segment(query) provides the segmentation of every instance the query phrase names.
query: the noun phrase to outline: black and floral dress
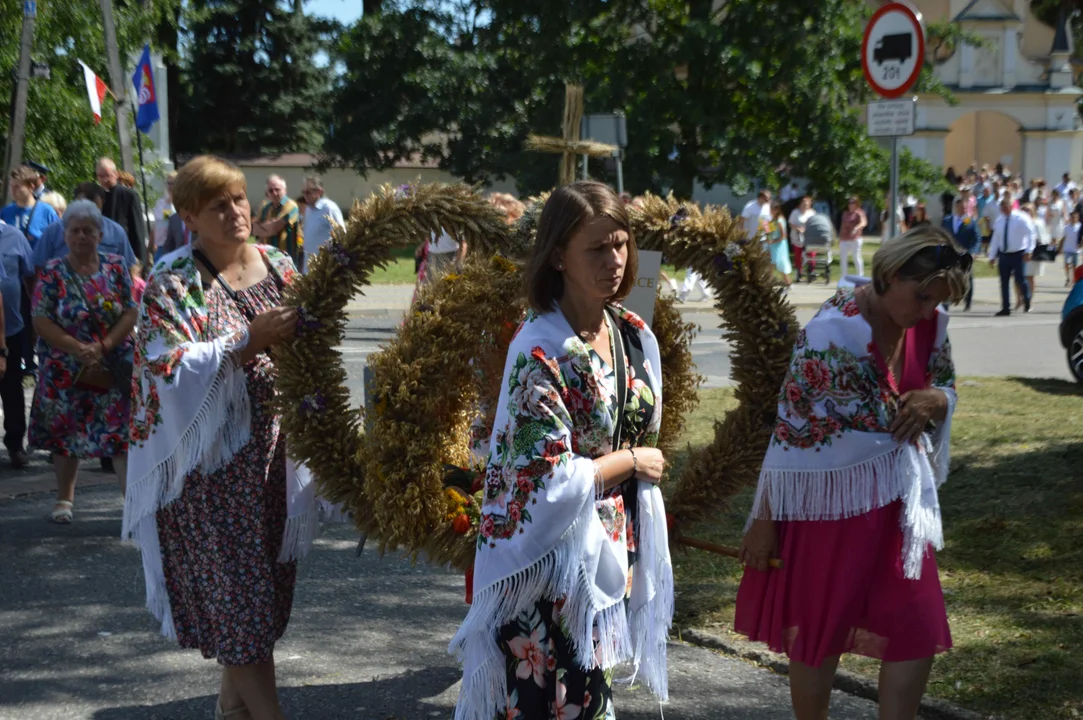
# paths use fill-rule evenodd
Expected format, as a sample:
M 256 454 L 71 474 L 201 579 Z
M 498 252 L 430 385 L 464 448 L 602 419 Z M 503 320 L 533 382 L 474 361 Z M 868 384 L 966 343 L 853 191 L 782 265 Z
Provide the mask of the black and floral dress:
M 274 646 L 285 630 L 291 613 L 297 563 L 277 561 L 287 517 L 286 480 L 286 446 L 279 419 L 270 404 L 275 395 L 273 359 L 266 351 L 244 368 L 252 409 L 250 441 L 222 468 L 208 475 L 197 470 L 186 477 L 180 498 L 157 511 L 157 525 L 167 592 L 179 645 L 200 650 L 203 656 L 229 666 L 254 664 L 271 661 Z M 244 330 L 249 325 L 243 314 L 255 315 L 281 305 L 280 283 L 287 282 L 296 274 L 288 257 L 275 251 L 266 251 L 271 271 L 261 283 L 237 292 L 234 302 L 218 284 L 204 288 L 211 335 L 223 336 Z

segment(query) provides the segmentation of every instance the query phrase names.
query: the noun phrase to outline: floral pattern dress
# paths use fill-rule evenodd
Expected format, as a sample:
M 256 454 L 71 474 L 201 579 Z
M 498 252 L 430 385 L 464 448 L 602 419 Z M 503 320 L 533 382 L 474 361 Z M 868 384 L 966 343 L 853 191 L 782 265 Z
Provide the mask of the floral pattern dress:
M 287 516 L 286 483 L 286 448 L 278 417 L 269 406 L 274 397 L 274 362 L 266 351 L 244 368 L 252 408 L 251 439 L 221 470 L 208 474 L 196 471 L 185 478 L 182 496 L 157 512 L 158 534 L 173 623 L 181 647 L 198 648 L 204 656 L 230 666 L 271 661 L 274 645 L 285 631 L 291 612 L 297 564 L 277 562 Z M 236 293 L 236 302 L 217 284 L 204 288 L 210 336 L 224 336 L 245 330 L 249 322 L 246 318 L 281 305 L 280 283 L 288 282 L 295 274 L 292 262 L 281 252 L 266 250 L 271 271 L 262 282 Z M 150 284 L 145 301 L 155 302 L 152 295 L 160 286 Z
M 28 438 L 29 446 L 60 455 L 79 458 L 114 457 L 128 452 L 128 426 L 131 410 L 129 388 L 113 388 L 106 392 L 78 388 L 75 383 L 81 364 L 78 358 L 39 340 L 40 367 L 31 411 Z M 134 307 L 130 275 L 121 256 L 99 253 L 99 270 L 90 276 L 78 275 L 65 258 L 50 260 L 40 273 L 32 298 L 32 316 L 50 319 L 71 336 L 84 343 L 102 340 L 99 324 L 107 330 L 119 321 L 125 311 Z M 133 342 L 130 335 L 112 353 L 132 359 Z M 76 282 L 81 285 L 82 295 L 72 287 Z
M 612 671 L 596 666 L 587 672 L 578 666 L 562 615 L 563 601 L 543 598 L 499 630 L 500 642 L 507 660 L 507 706 L 500 720 L 614 720 L 616 716 L 612 696 Z M 627 342 L 626 372 L 629 386 L 624 415 L 626 434 L 621 446 L 627 448 L 657 442 L 655 437 L 648 438 L 645 431 L 654 412 L 654 397 L 649 386 L 636 376 L 635 367 L 643 367 L 642 349 L 636 347 L 638 335 L 625 332 Z M 635 558 L 635 483 L 626 482 L 607 491 L 595 503 L 595 509 L 612 542 L 626 543 L 629 553 L 629 567 L 625 598 L 630 594 Z M 584 358 L 589 358 L 589 368 L 581 368 L 580 387 L 596 389 L 604 399 L 606 410 L 613 415 L 618 401 L 615 371 L 592 349 L 584 343 Z M 595 627 L 595 644 L 603 641 Z M 599 454 L 606 454 L 610 448 L 606 446 Z

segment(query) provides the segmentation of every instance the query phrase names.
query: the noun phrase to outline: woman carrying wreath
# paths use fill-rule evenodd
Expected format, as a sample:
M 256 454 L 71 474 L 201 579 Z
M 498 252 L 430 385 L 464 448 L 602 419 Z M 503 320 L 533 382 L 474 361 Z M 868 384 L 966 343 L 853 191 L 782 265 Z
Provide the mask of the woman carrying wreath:
M 874 256 L 874 281 L 837 292 L 800 333 L 781 393 L 777 424 L 767 452 L 740 557 L 747 567 L 737 597 L 734 629 L 789 656 L 791 696 L 796 720 L 825 720 L 840 653 L 849 652 L 880 659 L 880 718 L 895 720 L 915 718 L 935 655 L 952 647 L 935 556 L 943 541 L 937 488 L 947 478 L 951 421 L 956 401 L 954 370 L 946 331 L 948 317 L 939 307 L 943 301 L 961 302 L 966 293 L 972 259 L 941 228 L 918 226 L 881 247 Z M 768 571 L 768 558 L 782 557 L 784 569 Z
M 673 612 L 673 583 L 663 502 L 658 486 L 665 460 L 656 447 L 661 419 L 661 366 L 656 338 L 638 317 L 615 304 L 628 295 L 636 280 L 637 254 L 626 209 L 612 189 L 596 182 L 578 182 L 555 190 L 544 206 L 525 280 L 530 309 L 509 350 L 485 475 L 484 497 L 475 558 L 473 606 L 450 646 L 464 662 L 464 678 L 455 715 L 457 720 L 491 720 L 497 713 L 526 720 L 556 717 L 613 718 L 611 678 L 615 664 L 630 660 L 651 690 L 664 699 L 667 694 L 665 643 Z
M 295 337 L 299 314 L 282 306 L 284 289 L 297 275 L 290 257 L 269 246 L 249 244 L 251 213 L 242 172 L 215 157 L 201 156 L 186 163 L 176 177 L 173 198 L 176 210 L 199 239 L 159 258 L 147 282 L 140 313 L 133 396 L 128 492 L 122 532 L 142 549 L 148 608 L 162 624 L 163 634 L 223 665 L 216 718 L 272 720 L 283 718 L 277 695 L 273 651 L 290 618 L 298 557 L 314 524 L 312 499 L 303 486 L 304 473 L 290 472 L 279 416 L 274 412 L 274 347 Z
M 67 257 L 50 260 L 41 271 L 33 292 L 32 308 L 33 324 L 42 348 L 40 367 L 31 409 L 28 436 L 29 446 L 50 451 L 57 480 L 56 502 L 51 517 L 54 523 L 72 523 L 75 487 L 81 458 L 111 458 L 123 494 L 125 487 L 133 343 L 131 336 L 137 313 L 128 269 L 120 256 L 98 252 L 105 220 L 96 204 L 87 200 L 73 201 L 62 220 Z

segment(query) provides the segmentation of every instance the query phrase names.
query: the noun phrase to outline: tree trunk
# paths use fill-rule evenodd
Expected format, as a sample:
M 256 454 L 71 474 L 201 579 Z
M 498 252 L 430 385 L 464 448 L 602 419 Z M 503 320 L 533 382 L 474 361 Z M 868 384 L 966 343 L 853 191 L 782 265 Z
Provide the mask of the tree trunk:
M 363 8 L 363 16 L 374 15 L 380 14 L 382 10 L 382 0 L 362 0 Z

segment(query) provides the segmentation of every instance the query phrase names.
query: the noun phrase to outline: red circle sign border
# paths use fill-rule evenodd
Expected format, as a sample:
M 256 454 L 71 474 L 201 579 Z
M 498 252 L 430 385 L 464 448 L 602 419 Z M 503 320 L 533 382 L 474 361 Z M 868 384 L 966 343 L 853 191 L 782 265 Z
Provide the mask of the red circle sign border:
M 878 9 L 869 20 L 864 31 L 861 52 L 861 59 L 863 74 L 870 87 L 880 96 L 888 99 L 892 99 L 900 97 L 908 92 L 916 82 L 924 65 L 925 43 L 924 30 L 920 15 L 908 4 L 897 2 L 892 2 Z M 887 90 L 879 86 L 869 69 L 867 58 L 867 48 L 871 29 L 882 16 L 892 11 L 900 11 L 904 13 L 913 25 L 917 35 L 917 60 L 914 70 L 904 84 L 893 90 Z

